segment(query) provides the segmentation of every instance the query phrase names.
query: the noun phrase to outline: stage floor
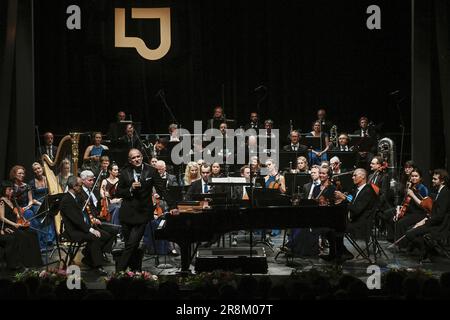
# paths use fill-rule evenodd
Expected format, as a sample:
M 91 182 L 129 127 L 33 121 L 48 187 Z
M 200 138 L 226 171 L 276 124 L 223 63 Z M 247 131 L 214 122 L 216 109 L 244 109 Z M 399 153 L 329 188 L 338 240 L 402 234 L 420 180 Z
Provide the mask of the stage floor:
M 361 257 L 345 262 L 342 266 L 343 273 L 352 275 L 365 281 L 369 275 L 368 271 L 368 267 L 372 265 L 376 265 L 380 267 L 382 273 L 399 268 L 405 269 L 420 270 L 438 277 L 444 272 L 450 271 L 450 260 L 442 257 L 437 258 L 431 263 L 421 264 L 418 256 L 414 256 L 387 248 L 391 244 L 380 239 L 380 244 L 387 256 L 378 257 L 377 262 L 370 263 Z M 289 280 L 293 272 L 297 272 L 308 271 L 312 269 L 325 270 L 329 269 L 334 265 L 317 257 L 297 257 L 287 259 L 284 254 L 280 254 L 276 260 L 275 255 L 280 251 L 279 249 L 283 242 L 283 234 L 272 238 L 273 244 L 273 251 L 266 245 L 258 244 L 257 247 L 264 247 L 267 256 L 268 268 L 267 274 L 253 274 L 256 276 L 270 276 L 272 282 L 278 282 L 285 283 Z M 151 255 L 145 254 L 143 262 L 143 270 L 158 276 L 164 276 L 169 278 L 178 275 L 180 270 L 181 261 L 179 256 L 159 256 L 157 260 L 155 255 Z M 75 263 L 81 265 L 82 277 L 89 289 L 104 289 L 105 285 L 104 276 L 100 276 L 95 272 L 84 266 L 79 262 L 81 257 L 77 256 Z M 249 235 L 241 231 L 238 236 L 238 243 L 239 247 L 249 247 Z M 104 269 L 109 273 L 115 272 L 115 266 L 111 255 L 107 256 L 112 261 L 106 265 Z M 13 278 L 15 274 L 7 271 L 3 267 L 0 270 L 0 278 Z M 56 261 L 58 255 L 55 251 L 51 257 L 49 252 L 48 262 Z M 357 257 L 356 250 L 346 241 L 346 247 Z M 123 247 L 123 243 L 119 241 L 115 246 L 117 248 Z M 227 235 L 225 243 L 225 247 L 229 247 L 230 245 Z M 58 264 L 52 264 L 48 268 L 55 268 Z M 194 265 L 191 265 L 191 272 L 195 272 Z M 363 243 L 358 241 L 359 246 L 364 247 Z M 46 255 L 43 253 L 43 260 L 46 261 Z

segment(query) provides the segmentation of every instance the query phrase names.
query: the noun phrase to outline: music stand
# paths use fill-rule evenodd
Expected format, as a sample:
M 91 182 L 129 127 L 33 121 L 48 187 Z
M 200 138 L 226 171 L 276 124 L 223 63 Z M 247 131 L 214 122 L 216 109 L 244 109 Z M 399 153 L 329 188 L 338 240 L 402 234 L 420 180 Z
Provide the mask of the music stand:
M 356 168 L 355 167 L 357 163 L 357 152 L 353 151 L 328 151 L 328 158 L 331 159 L 336 155 L 339 159 L 341 163 L 341 168 L 343 169 L 347 169 L 352 170 L 350 169 Z
M 297 158 L 301 156 L 304 156 L 307 160 L 308 158 L 308 151 L 280 151 L 279 154 L 279 167 L 281 170 L 284 169 L 289 168 L 289 170 L 292 169 L 292 165 L 293 163 L 296 168 L 297 164 Z
M 351 192 L 354 186 L 354 183 L 352 178 L 353 174 L 353 170 L 349 172 L 343 173 L 338 175 L 334 175 L 332 178 L 333 180 L 338 179 L 340 182 L 342 189 L 341 191 L 344 192 Z
M 290 206 L 290 200 L 287 196 L 280 193 L 280 190 L 276 189 L 254 188 L 253 193 L 249 193 L 249 197 L 251 202 L 255 201 L 256 207 L 261 207 L 282 206 Z M 251 190 L 246 189 L 249 191 Z
M 287 194 L 291 195 L 297 193 L 301 193 L 301 192 L 297 192 L 299 187 L 302 192 L 304 186 L 304 185 L 311 181 L 311 177 L 310 174 L 305 174 L 301 173 L 299 174 L 287 173 L 285 174 Z
M 303 139 L 303 144 L 307 146 L 309 148 L 307 149 L 320 150 L 318 149 L 322 150 L 324 149 L 322 145 L 321 144 L 322 140 L 321 137 L 305 136 Z
M 56 229 L 56 224 L 54 223 L 54 219 L 58 213 L 60 207 L 60 203 L 65 194 L 63 193 L 52 195 L 48 195 L 39 209 L 36 215 L 31 219 L 40 218 L 40 223 L 44 224 L 44 222 L 48 223 L 47 220 L 51 218 L 53 219 L 53 227 L 55 234 L 56 250 L 58 250 L 58 254 L 59 260 L 49 263 L 48 260 L 49 259 L 48 254 L 48 244 L 46 240 L 46 261 L 45 265 L 48 269 L 48 266 L 55 263 L 59 263 L 62 260 L 61 255 L 61 249 L 59 244 L 58 233 Z M 52 257 L 53 253 L 55 249 L 54 248 L 52 252 L 49 257 Z
M 374 144 L 372 138 L 368 137 L 355 136 L 351 136 L 351 138 L 349 142 L 349 145 L 354 147 L 354 148 L 360 152 L 370 152 Z

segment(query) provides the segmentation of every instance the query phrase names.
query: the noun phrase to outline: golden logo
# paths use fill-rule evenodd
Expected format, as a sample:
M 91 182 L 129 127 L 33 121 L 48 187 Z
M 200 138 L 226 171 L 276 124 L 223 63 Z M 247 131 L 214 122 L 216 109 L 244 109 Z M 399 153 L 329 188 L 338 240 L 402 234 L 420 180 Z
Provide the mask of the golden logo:
M 158 60 L 164 57 L 168 52 L 171 46 L 171 21 L 170 8 L 131 8 L 131 15 L 133 19 L 160 19 L 160 44 L 158 48 L 154 49 L 149 49 L 141 38 L 137 37 L 125 37 L 125 8 L 115 8 L 115 47 L 126 48 L 136 48 L 137 52 L 144 58 L 148 60 Z

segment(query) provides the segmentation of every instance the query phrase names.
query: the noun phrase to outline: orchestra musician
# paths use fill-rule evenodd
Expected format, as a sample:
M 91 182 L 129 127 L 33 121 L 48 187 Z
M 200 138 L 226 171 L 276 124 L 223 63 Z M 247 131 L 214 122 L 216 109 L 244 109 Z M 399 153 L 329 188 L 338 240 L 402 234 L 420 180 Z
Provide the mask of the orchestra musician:
M 319 177 L 320 185 L 315 187 L 313 190 L 312 199 L 316 200 L 319 204 L 325 206 L 334 204 L 334 199 L 336 188 L 331 182 L 330 177 L 330 168 L 320 167 L 319 172 Z
M 251 112 L 250 115 L 250 122 L 248 123 L 244 126 L 244 130 L 255 129 L 253 130 L 258 130 L 262 128 L 262 127 L 259 123 L 259 117 L 257 112 Z M 256 131 L 257 133 L 259 132 L 257 131 Z
M 119 217 L 122 227 L 122 232 L 125 242 L 125 247 L 118 261 L 116 268 L 117 272 L 124 271 L 129 267 L 135 270 L 140 269 L 142 262 L 142 255 L 139 251 L 139 245 L 145 231 L 145 228 L 148 222 L 153 219 L 154 209 L 152 200 L 153 186 L 160 197 L 167 201 L 171 214 L 177 215 L 176 203 L 171 199 L 167 192 L 164 182 L 156 169 L 144 163 L 142 153 L 136 149 L 131 149 L 128 154 L 129 166 L 122 171 L 119 180 L 118 190 L 116 196 L 123 199 Z
M 170 137 L 169 142 L 180 142 L 180 136 L 178 130 L 178 125 L 174 123 L 171 123 L 168 128 L 168 130 Z
M 121 206 L 122 200 L 121 198 L 116 198 L 115 196 L 119 180 L 118 175 L 119 177 L 119 168 L 117 164 L 113 163 L 108 166 L 107 171 L 109 175 L 108 178 L 104 179 L 101 184 L 100 191 L 101 198 L 107 200 L 108 210 L 111 216 L 111 223 L 116 225 L 120 225 L 119 216 L 119 211 Z
M 313 194 L 315 189 L 320 187 L 321 181 L 320 183 L 319 174 L 320 167 L 317 165 L 313 165 L 310 170 L 311 182 L 308 183 L 303 186 L 303 190 L 304 198 L 309 199 L 313 199 Z
M 341 133 L 338 138 L 338 145 L 332 147 L 332 151 L 339 151 L 346 152 L 354 150 L 349 145 L 349 136 L 345 133 Z
M 129 150 L 133 148 L 135 148 L 139 150 L 141 150 L 142 146 L 134 127 L 132 124 L 127 124 L 125 131 L 125 135 L 119 138 L 119 140 L 123 142 Z
M 16 206 L 13 199 L 14 187 L 12 183 L 6 181 L 1 184 L 0 197 L 0 228 L 2 231 L 2 237 L 5 242 L 6 255 L 6 260 L 10 268 L 16 268 L 21 266 L 30 267 L 38 267 L 42 265 L 42 262 L 38 238 L 36 232 L 27 227 L 23 227 L 19 220 L 19 219 L 22 214 L 21 208 Z
M 298 157 L 296 162 L 297 164 L 295 169 L 291 169 L 291 173 L 298 174 L 307 174 L 311 173 L 309 171 L 308 160 L 303 156 L 299 156 L 301 157 Z
M 29 182 L 32 192 L 33 201 L 33 205 L 31 208 L 33 212 L 33 216 L 37 215 L 49 191 L 48 186 L 47 179 L 43 173 L 43 169 L 40 163 L 36 162 L 32 164 L 32 169 L 34 174 L 34 178 Z M 46 216 L 40 216 L 40 218 L 36 218 L 31 220 L 31 225 L 38 230 L 42 230 L 38 234 L 39 241 L 41 250 L 46 249 L 48 245 L 52 245 L 55 239 L 55 235 L 53 223 L 55 223 L 49 219 L 41 220 Z
M 86 248 L 82 250 L 83 256 L 82 263 L 96 270 L 99 274 L 103 275 L 107 274 L 103 267 L 106 262 L 104 259 L 103 252 L 107 251 L 112 237 L 109 233 L 97 226 L 100 221 L 94 218 L 91 218 L 87 212 L 83 210 L 84 202 L 80 201 L 79 194 L 83 193 L 83 183 L 80 177 L 70 176 L 67 183 L 68 191 L 64 196 L 60 205 L 60 211 L 63 219 L 64 227 L 63 235 L 72 241 L 83 242 L 87 242 Z
M 192 195 L 201 194 L 208 194 L 214 191 L 212 189 L 208 184 L 210 175 L 211 175 L 211 166 L 207 164 L 204 163 L 200 168 L 201 172 L 201 179 L 194 181 L 191 185 L 187 192 L 186 196 L 188 200 L 194 200 Z
M 24 167 L 20 165 L 15 165 L 10 171 L 10 179 L 14 185 L 13 190 L 14 190 L 13 194 L 13 198 L 22 209 L 23 211 L 23 215 L 28 221 L 33 215 L 33 210 L 31 209 L 33 205 L 33 200 L 32 191 L 30 186 L 24 182 L 25 180 L 25 176 L 26 172 Z
M 323 132 L 330 132 L 331 128 L 333 127 L 333 123 L 329 120 L 327 120 L 327 116 L 326 111 L 324 108 L 320 108 L 317 112 L 317 118 L 320 123 L 322 133 Z
M 379 198 L 379 202 L 377 207 L 379 211 L 384 211 L 390 207 L 389 200 L 388 201 L 390 184 L 388 173 L 387 175 L 386 170 L 386 166 L 383 162 L 382 158 L 379 156 L 374 156 L 371 161 L 370 164 L 371 171 L 373 172 L 369 177 L 369 182 L 372 186 L 377 194 Z
M 101 144 L 103 139 L 101 132 L 93 132 L 93 144 L 88 146 L 85 151 L 83 158 L 84 162 L 82 168 L 90 170 L 96 174 L 100 173 L 100 159 L 103 154 L 105 150 L 110 150 L 107 146 Z
M 92 171 L 86 170 L 80 173 L 80 177 L 82 181 L 82 187 L 79 193 L 77 193 L 77 200 L 82 204 L 82 208 L 85 208 L 85 213 L 94 216 L 92 217 L 99 220 L 102 222 L 107 222 L 104 218 L 99 215 L 102 210 L 100 190 L 96 188 L 94 190 L 93 188 L 95 181 L 95 177 Z M 107 225 L 103 225 L 100 223 L 95 227 L 99 230 L 103 230 L 109 238 L 104 240 L 108 242 L 103 246 L 104 253 L 111 253 L 112 249 L 112 246 L 118 232 L 117 228 Z
M 274 160 L 272 159 L 268 159 L 265 164 L 268 171 L 267 173 L 268 173 L 264 178 L 265 183 L 265 187 L 269 189 L 278 189 L 283 195 L 286 191 L 285 178 L 279 173 L 278 168 Z
M 208 120 L 207 127 L 207 129 L 219 129 L 220 125 L 226 120 L 225 117 L 223 109 L 221 106 L 216 106 L 214 109 L 214 111 L 213 118 Z
M 121 137 L 123 128 L 121 124 L 121 121 L 125 121 L 126 117 L 126 115 L 124 111 L 119 111 L 116 116 L 117 121 L 112 123 L 110 123 L 107 133 L 108 138 L 112 141 L 115 141 Z
M 356 188 L 352 194 L 351 202 L 345 193 L 336 190 L 335 194 L 336 204 L 346 203 L 349 211 L 349 222 L 346 228 L 346 232 L 367 240 L 371 233 L 370 227 L 373 219 L 373 209 L 377 200 L 377 196 L 373 189 L 367 181 L 367 172 L 363 169 L 356 169 L 353 174 L 352 178 Z M 343 240 L 343 235 L 337 235 L 334 230 L 327 231 L 327 237 L 329 241 L 330 249 L 329 254 L 319 256 L 324 260 L 329 261 L 336 260 L 339 264 L 346 260 L 350 260 L 354 258 L 353 254 L 346 249 Z
M 58 183 L 63 191 L 65 192 L 66 190 L 67 181 L 70 176 L 72 176 L 71 169 L 71 164 L 70 160 L 66 159 L 63 159 L 61 162 L 60 166 L 59 173 L 57 176 Z
M 308 150 L 307 146 L 300 144 L 300 134 L 297 130 L 293 130 L 290 134 L 290 139 L 291 143 L 290 144 L 283 147 L 283 150 L 289 152 L 304 152 Z
M 57 152 L 57 147 L 53 145 L 54 139 L 54 134 L 50 132 L 46 132 L 44 135 L 44 145 L 40 146 L 37 153 L 37 157 L 36 158 L 40 160 L 42 157 L 42 155 L 47 154 L 52 162 L 56 156 Z
M 327 152 L 330 147 L 329 139 L 327 133 L 321 131 L 321 121 L 315 121 L 312 126 L 313 130 L 305 136 L 312 137 L 320 137 L 320 147 L 315 149 L 310 150 L 309 155 L 311 164 L 320 164 L 324 161 L 327 161 Z
M 448 187 L 448 182 L 449 176 L 447 171 L 443 169 L 436 169 L 433 173 L 432 183 L 436 191 L 433 201 L 432 213 L 419 222 L 415 224 L 413 228 L 407 231 L 406 235 L 406 239 L 409 243 L 411 248 L 418 248 L 421 252 L 422 261 L 426 262 L 430 262 L 434 252 L 433 241 L 439 241 L 448 237 L 450 229 L 450 195 Z M 427 235 L 428 239 L 423 237 Z
M 421 206 L 422 200 L 430 195 L 428 189 L 422 182 L 422 172 L 417 168 L 411 172 L 410 180 L 410 184 L 406 192 L 406 195 L 401 206 L 397 207 L 394 217 L 387 227 L 394 229 L 395 239 L 401 239 L 411 227 L 423 220 L 427 217 L 427 212 L 425 208 Z M 398 243 L 401 247 L 407 245 L 407 241 L 401 241 Z
M 366 138 L 367 142 L 364 142 L 364 148 L 358 152 L 358 161 L 359 167 L 368 167 L 369 162 L 373 157 L 376 153 L 377 149 L 377 134 L 375 130 L 372 126 L 369 126 L 369 121 L 367 117 L 363 116 L 359 119 L 359 128 L 353 134 Z
M 339 158 L 340 157 L 335 156 L 334 157 L 330 159 L 330 163 L 331 171 L 332 175 L 338 175 L 343 173 L 343 171 L 341 168 L 341 164 L 342 164 Z

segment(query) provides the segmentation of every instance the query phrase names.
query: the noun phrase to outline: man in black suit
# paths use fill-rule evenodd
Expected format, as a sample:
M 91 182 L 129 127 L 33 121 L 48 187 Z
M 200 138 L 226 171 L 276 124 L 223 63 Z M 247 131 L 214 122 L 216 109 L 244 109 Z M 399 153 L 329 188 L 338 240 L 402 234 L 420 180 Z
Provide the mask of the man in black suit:
M 321 132 L 324 132 L 328 134 L 333 126 L 333 123 L 329 120 L 327 120 L 327 116 L 326 111 L 324 108 L 322 108 L 317 111 L 317 118 L 321 125 Z
M 170 209 L 170 214 L 175 215 L 179 214 L 175 203 L 168 195 L 164 181 L 159 174 L 156 169 L 144 163 L 142 153 L 136 149 L 131 149 L 128 154 L 129 166 L 122 170 L 118 185 L 116 196 L 123 199 L 119 214 L 122 225 L 122 234 L 125 240 L 125 247 L 119 260 L 116 267 L 117 271 L 124 271 L 129 267 L 133 269 L 138 269 L 140 262 L 139 245 L 145 231 L 145 228 L 148 222 L 153 219 L 154 208 L 151 200 L 154 186 L 160 197 L 166 200 Z
M 244 130 L 254 129 L 258 134 L 258 130 L 263 127 L 259 124 L 259 120 L 258 113 L 256 112 L 251 112 L 250 117 L 250 123 L 248 123 L 244 126 Z
M 438 241 L 450 234 L 450 193 L 447 185 L 448 181 L 448 172 L 443 169 L 436 169 L 433 173 L 432 183 L 437 192 L 434 198 L 433 206 L 431 215 L 418 223 L 406 233 L 406 239 L 408 240 L 412 247 L 416 247 L 421 250 L 423 260 L 431 258 L 433 241 Z M 424 242 L 424 238 L 429 241 Z
M 352 178 L 356 188 L 352 195 L 351 200 L 344 194 L 338 191 L 335 192 L 335 196 L 337 200 L 337 204 L 344 202 L 347 202 L 349 223 L 347 225 L 346 232 L 359 237 L 367 239 L 370 234 L 370 228 L 372 224 L 374 211 L 377 199 L 377 196 L 371 186 L 367 182 L 367 172 L 363 169 L 358 169 L 354 171 Z M 345 248 L 343 240 L 343 235 L 336 235 L 334 230 L 328 232 L 328 237 L 330 245 L 330 251 L 329 255 L 320 256 L 323 260 L 330 261 L 335 259 L 339 262 L 342 262 L 346 260 L 353 259 L 353 255 Z
M 390 186 L 389 175 L 385 171 L 383 160 L 380 156 L 376 156 L 372 158 L 370 163 L 370 167 L 373 173 L 369 177 L 369 183 L 373 184 L 378 191 L 379 200 L 378 205 L 378 210 L 383 211 L 393 206 L 389 202 L 389 192 Z
M 289 152 L 303 152 L 308 150 L 307 146 L 300 144 L 300 134 L 297 130 L 293 130 L 290 134 L 290 138 L 291 142 L 290 144 L 283 147 L 283 150 Z
M 95 177 L 92 171 L 88 170 L 85 170 L 80 173 L 80 177 L 82 181 L 82 188 L 81 192 L 77 194 L 77 199 L 84 209 L 86 203 L 88 204 L 90 213 L 97 219 L 102 220 L 99 216 L 102 209 L 101 204 L 101 196 L 98 188 L 93 189 L 95 181 Z M 106 232 L 110 237 L 107 242 L 107 243 L 103 248 L 103 253 L 111 253 L 112 249 L 113 243 L 118 232 L 118 229 L 111 226 L 101 225 L 96 227 Z
M 138 132 L 137 134 L 134 127 L 131 123 L 126 126 L 126 134 L 119 139 L 122 143 L 126 145 L 128 150 L 135 148 L 139 150 L 141 150 L 142 146 L 141 143 L 138 138 Z
M 364 138 L 358 146 L 359 149 L 358 154 L 359 155 L 358 160 L 358 166 L 360 167 L 369 168 L 369 163 L 372 158 L 377 152 L 377 134 L 373 126 L 369 126 L 369 122 L 368 118 L 363 116 L 359 120 L 359 124 L 360 128 L 354 132 L 354 134 Z
M 331 151 L 335 151 L 348 152 L 353 150 L 352 147 L 349 146 L 349 136 L 345 133 L 341 133 L 338 138 L 338 144 L 337 146 L 333 146 L 331 147 Z
M 125 121 L 126 117 L 126 115 L 124 111 L 119 111 L 116 117 L 117 121 L 112 123 L 110 123 L 107 133 L 108 138 L 112 141 L 115 141 L 120 138 L 123 134 L 123 128 L 124 128 L 121 122 L 121 121 Z
M 216 106 L 214 109 L 214 111 L 213 118 L 208 120 L 207 125 L 207 129 L 219 129 L 220 125 L 221 124 L 226 121 L 223 109 L 221 106 Z
M 83 204 L 78 201 L 77 195 L 82 192 L 82 179 L 71 175 L 68 179 L 67 185 L 68 191 L 61 201 L 60 210 L 63 219 L 64 227 L 64 235 L 72 241 L 83 242 L 87 242 L 87 245 L 83 262 L 96 269 L 100 274 L 106 274 L 102 267 L 104 263 L 102 251 L 104 247 L 107 246 L 111 236 L 105 231 L 97 229 L 97 227 L 93 225 L 88 215 L 82 212 L 82 208 Z M 94 219 L 94 223 L 98 224 L 101 221 Z
M 211 174 L 211 169 L 210 165 L 204 163 L 201 167 L 201 179 L 196 181 L 191 184 L 190 188 L 189 188 L 186 196 L 188 200 L 193 200 L 193 195 L 200 194 L 207 194 L 212 192 L 212 188 L 208 185 L 209 178 Z
M 54 135 L 50 132 L 46 132 L 44 135 L 44 145 L 43 145 L 38 149 L 38 153 L 37 158 L 41 160 L 42 155 L 47 154 L 49 158 L 53 161 L 56 156 L 57 152 L 57 147 L 53 145 L 54 139 Z
M 310 171 L 311 181 L 303 186 L 303 198 L 306 199 L 313 199 L 314 189 L 320 189 L 320 185 L 321 183 L 319 177 L 319 172 L 320 168 L 318 165 L 314 165 L 311 169 Z

